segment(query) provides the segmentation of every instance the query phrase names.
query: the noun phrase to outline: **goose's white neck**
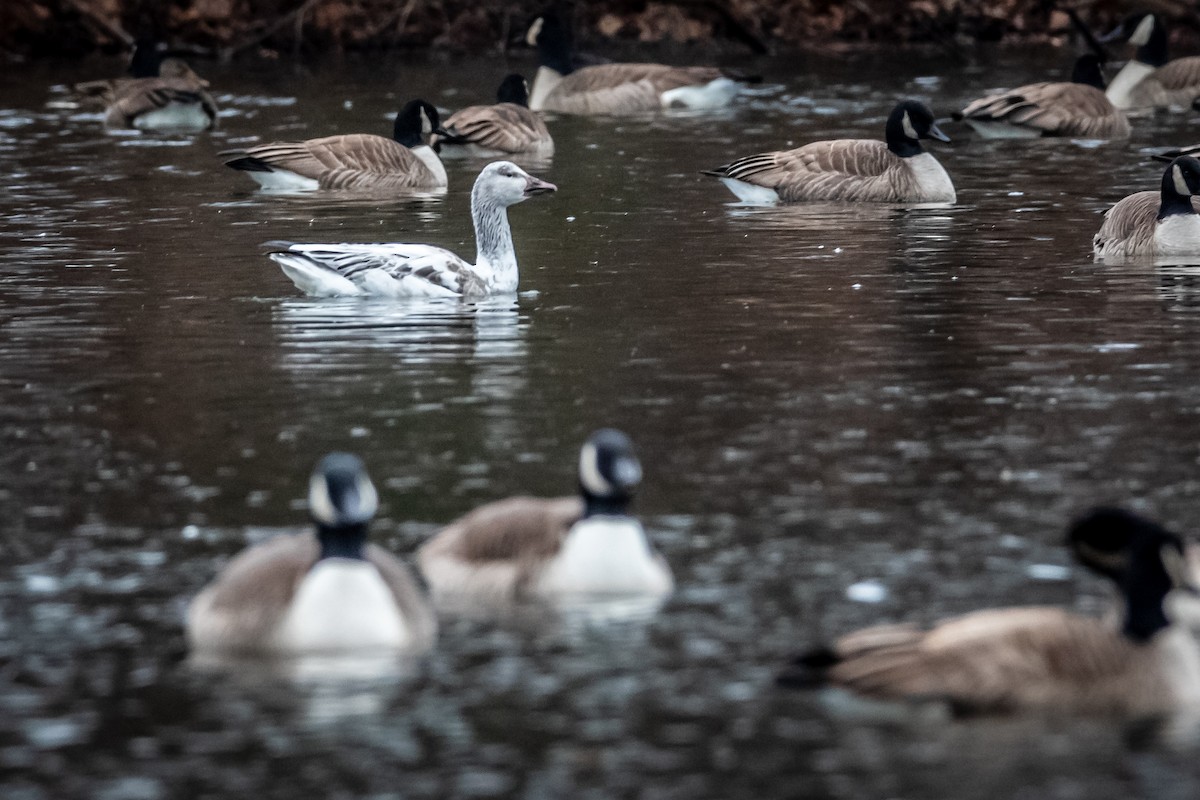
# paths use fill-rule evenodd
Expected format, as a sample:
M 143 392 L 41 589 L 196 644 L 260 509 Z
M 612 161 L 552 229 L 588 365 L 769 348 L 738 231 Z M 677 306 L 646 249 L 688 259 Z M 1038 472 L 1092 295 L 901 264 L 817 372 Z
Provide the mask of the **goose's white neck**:
M 548 95 L 563 79 L 563 75 L 552 68 L 543 65 L 539 67 L 535 76 L 529 100 L 529 108 L 534 111 L 539 111 L 543 109 Z
M 1149 75 L 1157 69 L 1151 65 L 1132 59 L 1122 68 L 1109 84 L 1105 92 L 1106 96 L 1113 105 L 1122 110 L 1130 108 L 1132 101 L 1131 95 L 1134 88 Z
M 516 292 L 519 278 L 516 255 L 507 214 L 507 208 L 499 204 L 494 198 L 473 190 L 471 206 L 477 244 L 475 271 L 498 293 Z
M 437 153 L 428 145 L 422 144 L 415 147 L 411 148 L 411 152 L 421 160 L 421 161 L 434 176 L 438 186 L 445 187 L 448 182 L 448 178 L 446 170 Z

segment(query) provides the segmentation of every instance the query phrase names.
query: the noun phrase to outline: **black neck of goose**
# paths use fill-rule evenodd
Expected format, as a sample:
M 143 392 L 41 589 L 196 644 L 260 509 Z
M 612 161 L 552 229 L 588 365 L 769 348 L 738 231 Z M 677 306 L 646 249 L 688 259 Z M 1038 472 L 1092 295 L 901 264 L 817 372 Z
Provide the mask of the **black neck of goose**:
M 1168 169 L 1164 175 L 1162 182 L 1160 207 L 1157 219 L 1161 221 L 1171 216 L 1195 213 L 1190 195 L 1183 195 L 1178 192 L 1174 184 L 1174 175 L 1175 169 Z
M 538 37 L 537 46 L 540 64 L 564 76 L 572 72 L 571 46 L 565 30 L 560 23 L 555 23 L 553 29 L 545 28 L 542 34 Z
M 1104 91 L 1106 85 L 1102 71 L 1098 62 L 1093 60 L 1082 60 L 1073 67 L 1071 82 L 1090 86 Z
M 399 143 L 410 149 L 422 145 L 423 141 L 420 131 L 419 119 L 415 127 L 413 121 L 408 119 L 403 114 L 399 114 L 395 120 L 393 130 L 393 139 Z
M 1163 25 L 1156 19 L 1149 38 L 1145 44 L 1140 46 L 1135 53 L 1135 60 L 1156 67 L 1160 67 L 1168 62 L 1168 42 L 1167 33 Z
M 1144 643 L 1171 624 L 1163 607 L 1165 598 L 1174 587 L 1159 553 L 1155 552 L 1152 556 L 1133 554 L 1129 570 L 1124 577 L 1123 586 L 1126 602 L 1126 614 L 1122 632 L 1134 642 Z
M 335 527 L 324 525 L 317 525 L 317 536 L 320 547 L 319 559 L 338 558 L 361 560 L 365 558 L 365 550 L 368 528 L 366 523 Z
M 160 72 L 162 55 L 157 49 L 157 44 L 150 42 L 139 42 L 135 48 L 129 66 L 129 74 L 135 78 L 142 78 L 157 77 Z
M 919 140 L 910 137 L 903 128 L 903 113 L 890 116 L 885 129 L 887 148 L 900 158 L 906 158 L 918 155 L 924 152 Z
M 628 516 L 628 511 L 632 498 L 626 495 L 619 495 L 615 497 L 600 497 L 592 494 L 585 489 L 580 488 L 585 505 L 583 517 L 587 518 L 595 516 Z

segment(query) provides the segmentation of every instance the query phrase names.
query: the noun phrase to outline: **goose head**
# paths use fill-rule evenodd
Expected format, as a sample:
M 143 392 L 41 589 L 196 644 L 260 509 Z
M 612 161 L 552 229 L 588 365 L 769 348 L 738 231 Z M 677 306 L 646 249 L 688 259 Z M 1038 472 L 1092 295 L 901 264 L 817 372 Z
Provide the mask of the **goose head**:
M 563 75 L 569 74 L 572 70 L 572 61 L 571 57 L 572 45 L 570 33 L 558 15 L 551 11 L 547 11 L 535 19 L 527 30 L 525 37 L 525 43 L 537 49 L 541 64 Z
M 1097 508 L 1075 521 L 1068 530 L 1068 545 L 1081 564 L 1113 580 L 1123 595 L 1126 607 L 1123 631 L 1132 640 L 1142 643 L 1177 620 L 1193 628 L 1200 622 L 1200 597 L 1182 539 L 1151 520 L 1119 508 Z
M 887 145 L 892 152 L 901 157 L 916 155 L 923 152 L 919 140 L 924 139 L 935 139 L 942 142 L 949 142 L 950 138 L 937 127 L 933 113 L 929 108 L 921 102 L 913 100 L 905 100 L 897 105 L 890 114 L 885 128 Z
M 606 428 L 595 431 L 581 447 L 579 462 L 579 485 L 586 507 L 585 515 L 602 514 L 623 514 L 640 485 L 642 476 L 642 468 L 635 454 L 630 439 L 623 433 L 614 429 Z
M 473 202 L 487 201 L 494 205 L 505 207 L 521 202 L 533 195 L 557 191 L 557 186 L 529 174 L 512 162 L 501 161 L 488 164 L 480 173 L 475 182 L 472 192 Z
M 321 557 L 362 558 L 368 524 L 378 509 L 378 495 L 361 460 L 353 454 L 335 452 L 327 455 L 318 462 L 310 478 L 308 500 L 310 513 L 317 526 L 317 536 L 321 546 Z
M 497 103 L 511 103 L 519 106 L 528 107 L 529 89 L 528 83 L 521 74 L 509 74 L 501 83 L 497 92 Z
M 138 39 L 133 46 L 128 69 L 131 77 L 138 78 L 156 77 L 160 75 L 160 69 L 167 49 L 165 44 L 153 39 Z
M 1097 55 L 1089 53 L 1080 56 L 1076 61 L 1073 67 L 1071 82 L 1091 86 L 1103 90 L 1106 86 L 1102 68 L 1103 61 Z
M 1158 216 L 1159 221 L 1171 215 L 1195 213 L 1191 200 L 1193 196 L 1200 195 L 1200 161 L 1190 156 L 1181 156 L 1172 160 L 1164 172 L 1161 185 L 1161 204 Z
M 418 99 L 409 102 L 398 112 L 394 122 L 393 138 L 399 143 L 411 149 L 427 142 L 430 135 L 451 136 L 441 127 L 439 114 L 433 105 L 425 101 Z
M 1160 66 L 1167 62 L 1167 37 L 1165 27 L 1154 13 L 1138 12 L 1129 15 L 1114 29 L 1099 40 L 1103 43 L 1122 41 L 1137 47 L 1136 59 L 1153 66 Z

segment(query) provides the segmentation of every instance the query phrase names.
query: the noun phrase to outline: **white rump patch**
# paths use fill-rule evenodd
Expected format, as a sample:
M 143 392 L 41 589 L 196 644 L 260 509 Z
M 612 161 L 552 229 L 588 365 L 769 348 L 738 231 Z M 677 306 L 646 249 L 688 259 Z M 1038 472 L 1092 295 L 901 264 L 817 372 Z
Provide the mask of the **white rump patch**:
M 760 186 L 736 179 L 727 177 L 722 177 L 718 179 L 740 200 L 745 203 L 757 205 L 773 205 L 779 202 L 778 193 L 772 188 Z
M 741 84 L 727 77 L 720 77 L 702 86 L 686 86 L 664 91 L 660 97 L 661 105 L 665 108 L 709 109 L 722 107 L 729 104 L 742 88 Z
M 199 103 L 178 103 L 172 102 L 162 108 L 143 113 L 134 118 L 131 125 L 139 130 L 193 132 L 206 130 L 214 123 Z
M 284 192 L 313 191 L 319 189 L 319 183 L 316 179 L 310 178 L 285 170 L 273 169 L 269 171 L 242 171 L 253 180 L 263 189 L 269 191 Z
M 270 258 L 280 265 L 283 271 L 301 291 L 310 296 L 323 297 L 353 296 L 364 294 L 363 290 L 351 281 L 331 270 L 317 265 L 305 258 L 284 252 L 268 254 Z
M 1001 122 L 968 119 L 965 120 L 973 130 L 985 139 L 1018 139 L 1039 138 L 1042 132 L 1038 129 Z

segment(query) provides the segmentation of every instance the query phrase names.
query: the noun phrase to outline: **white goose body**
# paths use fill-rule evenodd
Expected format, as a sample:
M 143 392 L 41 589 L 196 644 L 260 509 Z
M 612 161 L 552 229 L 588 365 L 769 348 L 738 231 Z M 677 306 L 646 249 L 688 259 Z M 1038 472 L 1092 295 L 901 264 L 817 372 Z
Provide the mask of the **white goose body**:
M 276 632 L 276 650 L 291 652 L 326 652 L 356 649 L 401 648 L 411 645 L 415 637 L 399 611 L 394 596 L 373 564 L 362 560 L 331 558 L 319 561 L 303 578 Z
M 556 187 L 529 175 L 511 162 L 496 162 L 483 169 L 472 190 L 471 205 L 477 243 L 477 263 L 471 264 L 444 248 L 421 244 L 297 244 L 274 241 L 269 255 L 303 292 L 311 296 L 343 296 L 366 295 L 395 298 L 439 298 L 478 297 L 517 291 L 519 274 L 506 208 L 538 192 L 554 191 Z
M 558 554 L 545 564 L 533 590 L 538 595 L 556 597 L 598 595 L 638 595 L 659 596 L 671 593 L 673 580 L 663 561 L 653 552 L 641 524 L 632 517 L 600 515 L 579 520 L 569 531 Z

